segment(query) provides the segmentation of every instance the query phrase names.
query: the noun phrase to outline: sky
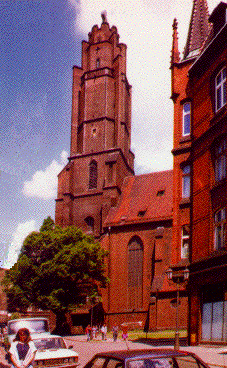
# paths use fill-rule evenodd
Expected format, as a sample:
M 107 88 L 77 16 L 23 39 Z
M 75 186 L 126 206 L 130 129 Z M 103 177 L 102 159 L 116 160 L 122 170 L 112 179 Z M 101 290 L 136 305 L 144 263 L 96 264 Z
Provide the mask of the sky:
M 81 44 L 94 24 L 101 25 L 101 12 L 106 11 L 109 24 L 117 26 L 120 37 L 120 42 L 127 43 L 127 76 L 132 88 L 132 149 L 135 154 L 135 174 L 172 169 L 173 109 L 171 98 L 170 61 L 172 37 L 172 25 L 174 17 L 178 19 L 179 47 L 182 54 L 186 40 L 192 7 L 192 0 L 40 0 L 0 0 L 0 158 L 0 267 L 10 268 L 16 261 L 24 239 L 32 230 L 38 230 L 47 216 L 54 218 L 57 183 L 57 175 L 67 162 L 70 146 L 70 137 L 72 70 L 73 65 L 81 66 Z M 219 1 L 215 0 L 208 0 L 210 14 Z

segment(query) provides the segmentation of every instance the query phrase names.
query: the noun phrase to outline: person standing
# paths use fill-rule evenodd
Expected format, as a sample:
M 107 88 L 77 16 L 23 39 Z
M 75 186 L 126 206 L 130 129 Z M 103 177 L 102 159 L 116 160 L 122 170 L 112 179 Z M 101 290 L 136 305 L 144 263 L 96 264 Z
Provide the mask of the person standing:
M 23 328 L 19 329 L 14 340 L 13 341 L 9 350 L 10 357 L 14 368 L 32 368 L 32 366 L 35 356 L 36 350 L 37 350 L 34 343 L 31 339 L 29 330 L 26 328 Z
M 113 326 L 113 330 L 112 328 L 113 333 L 113 337 L 114 343 L 117 339 L 118 335 L 118 326 Z
M 103 324 L 101 328 L 102 340 L 106 340 L 107 330 L 107 328 L 106 324 Z
M 91 329 L 90 325 L 88 325 L 85 330 L 85 333 L 87 337 L 87 341 L 90 341 L 91 337 Z

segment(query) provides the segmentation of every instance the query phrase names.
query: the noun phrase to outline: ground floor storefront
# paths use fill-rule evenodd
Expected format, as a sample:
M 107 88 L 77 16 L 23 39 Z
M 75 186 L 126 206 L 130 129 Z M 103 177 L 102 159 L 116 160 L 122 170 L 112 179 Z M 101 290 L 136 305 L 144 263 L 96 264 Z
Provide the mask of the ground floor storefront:
M 222 257 L 211 258 L 199 263 L 191 265 L 190 280 L 188 287 L 189 297 L 189 330 L 190 344 L 195 345 L 201 343 L 216 343 L 227 344 L 227 259 L 226 255 L 222 255 Z

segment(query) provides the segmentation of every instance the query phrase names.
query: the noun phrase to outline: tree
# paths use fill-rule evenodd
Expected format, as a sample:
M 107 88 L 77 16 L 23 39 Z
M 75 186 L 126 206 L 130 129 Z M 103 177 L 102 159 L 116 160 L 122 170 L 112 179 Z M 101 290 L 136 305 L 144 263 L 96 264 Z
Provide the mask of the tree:
M 72 226 L 63 229 L 57 226 L 55 228 L 49 218 L 43 222 L 39 232 L 33 232 L 26 237 L 20 252 L 17 263 L 9 270 L 6 273 L 3 281 L 8 300 L 8 310 L 12 312 L 15 311 L 24 311 L 30 306 L 47 310 L 51 310 L 56 314 L 57 320 L 57 325 L 61 325 L 64 320 L 65 313 L 74 310 L 76 306 L 86 303 L 86 297 L 93 298 L 99 293 L 99 287 L 105 287 L 108 281 L 105 275 L 105 267 L 104 260 L 107 254 L 95 240 L 92 236 L 87 236 L 80 230 Z

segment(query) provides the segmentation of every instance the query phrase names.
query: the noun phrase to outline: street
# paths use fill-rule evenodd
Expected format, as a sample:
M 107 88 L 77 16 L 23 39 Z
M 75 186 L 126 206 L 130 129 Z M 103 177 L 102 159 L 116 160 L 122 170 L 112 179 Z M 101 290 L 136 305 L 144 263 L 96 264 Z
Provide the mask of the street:
M 74 350 L 79 354 L 79 368 L 81 368 L 92 358 L 94 354 L 104 351 L 118 350 L 133 349 L 148 349 L 161 347 L 166 348 L 173 348 L 173 346 L 154 346 L 137 342 L 127 341 L 129 342 L 122 341 L 121 337 L 114 343 L 112 338 L 108 338 L 107 341 L 102 341 L 101 339 L 93 340 L 87 343 L 85 335 L 78 335 L 76 336 L 69 336 L 65 338 L 65 340 L 68 346 L 72 345 Z M 216 346 L 218 347 L 195 346 L 187 346 L 179 349 L 182 350 L 189 351 L 196 354 L 207 363 L 209 364 L 211 368 L 218 367 L 227 367 L 227 354 L 220 354 L 220 351 L 225 347 Z M 0 368 L 8 368 L 10 367 L 5 358 L 5 351 L 3 347 L 0 347 Z

